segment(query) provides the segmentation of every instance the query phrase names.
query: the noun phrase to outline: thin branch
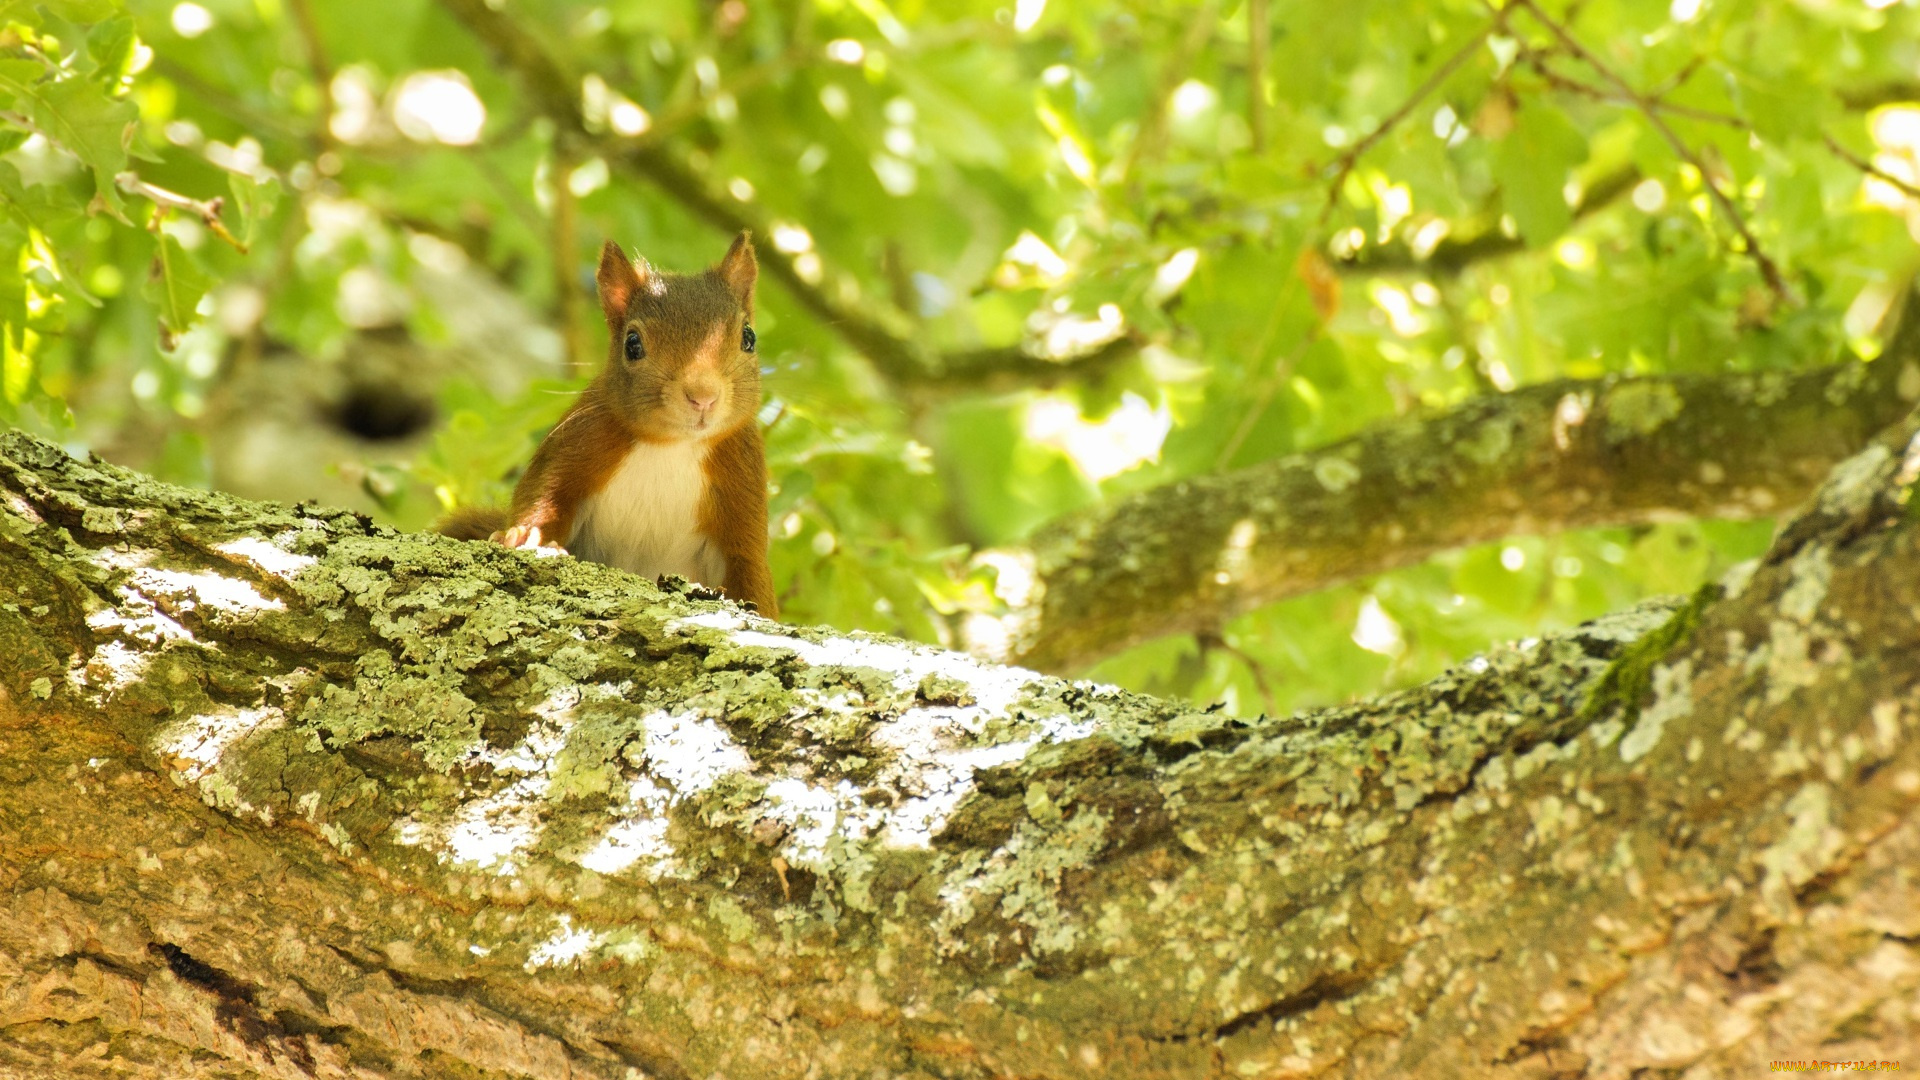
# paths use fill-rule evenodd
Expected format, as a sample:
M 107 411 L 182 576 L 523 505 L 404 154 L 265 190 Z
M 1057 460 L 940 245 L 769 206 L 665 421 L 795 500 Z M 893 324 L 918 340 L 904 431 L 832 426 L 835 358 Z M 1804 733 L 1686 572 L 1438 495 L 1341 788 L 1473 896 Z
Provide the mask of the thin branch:
M 135 173 L 129 171 L 118 174 L 115 179 L 116 186 L 125 193 L 143 198 L 166 211 L 178 211 L 196 216 L 208 230 L 243 254 L 248 252 L 248 246 L 229 231 L 220 218 L 224 200 L 220 198 L 202 201 L 161 188 L 143 180 Z
M 1329 186 L 1328 193 L 1316 226 L 1324 226 L 1338 200 L 1341 190 L 1360 159 L 1471 58 L 1490 35 L 1505 25 L 1506 15 L 1504 10 L 1499 12 L 1441 64 L 1408 98 L 1364 137 L 1349 148 L 1338 160 L 1338 169 Z
M 1920 102 L 1920 79 L 1888 79 L 1881 82 L 1842 88 L 1836 92 L 1843 106 L 1852 111 L 1865 111 L 1891 104 Z
M 1527 50 L 1529 66 L 1552 86 L 1599 101 L 1641 108 L 1639 103 L 1556 72 L 1546 65 L 1544 56 L 1536 50 Z M 1909 197 L 1920 199 L 1920 187 L 1888 172 L 1851 151 L 1829 134 L 1822 134 L 1823 142 L 1834 155 L 1863 173 L 1893 187 Z M 1752 125 L 1743 118 L 1726 113 L 1673 104 L 1660 95 L 1647 98 L 1647 104 L 1666 114 L 1703 123 L 1710 123 L 1746 130 Z M 1669 82 L 1675 85 L 1684 80 L 1677 77 Z M 1690 72 L 1695 65 L 1690 64 L 1686 70 Z
M 1262 700 L 1266 716 L 1275 717 L 1282 715 L 1279 709 L 1265 668 L 1254 656 L 1227 641 L 1219 631 L 1202 631 L 1194 635 L 1203 659 L 1208 652 L 1215 651 L 1223 652 L 1237 660 L 1247 669 Z
M 1447 276 L 1457 275 L 1473 265 L 1527 250 L 1524 240 L 1501 232 L 1491 215 L 1483 215 L 1484 225 L 1467 232 L 1451 232 L 1423 257 L 1417 256 L 1405 241 L 1363 247 L 1333 264 L 1342 273 L 1424 273 Z M 1624 197 L 1645 177 L 1636 167 L 1630 166 L 1600 176 L 1585 188 L 1572 210 L 1575 222 L 1590 217 Z M 1475 224 L 1471 217 L 1466 224 Z
M 1512 6 L 1523 8 L 1555 37 L 1568 52 L 1578 58 L 1632 103 L 1680 156 L 1698 171 L 1709 194 L 1745 244 L 1746 254 L 1755 262 L 1768 286 L 1783 303 L 1798 304 L 1798 299 L 1777 266 L 1766 253 L 1729 196 L 1721 190 L 1703 161 L 1693 149 L 1675 133 L 1662 116 L 1659 104 L 1637 90 L 1576 38 L 1566 27 L 1542 10 L 1534 0 L 1513 0 Z
M 1321 335 L 1325 325 L 1317 322 L 1312 329 L 1298 340 L 1290 351 L 1276 363 L 1268 378 L 1264 380 L 1247 412 L 1216 456 L 1215 470 L 1228 469 L 1239 451 L 1265 414 L 1282 385 L 1286 384 L 1301 356 Z
M 1879 180 L 1895 188 L 1910 198 L 1920 199 L 1920 187 L 1910 182 L 1889 173 L 1872 162 L 1856 154 L 1829 134 L 1823 136 L 1826 147 L 1839 158 L 1868 176 Z
M 1752 125 L 1743 118 L 1731 114 L 1671 103 L 1660 95 L 1649 95 L 1642 101 L 1586 83 L 1557 71 L 1547 65 L 1545 56 L 1539 50 L 1526 50 L 1527 65 L 1551 86 L 1599 102 L 1635 108 L 1651 107 L 1669 115 L 1684 119 L 1750 130 Z

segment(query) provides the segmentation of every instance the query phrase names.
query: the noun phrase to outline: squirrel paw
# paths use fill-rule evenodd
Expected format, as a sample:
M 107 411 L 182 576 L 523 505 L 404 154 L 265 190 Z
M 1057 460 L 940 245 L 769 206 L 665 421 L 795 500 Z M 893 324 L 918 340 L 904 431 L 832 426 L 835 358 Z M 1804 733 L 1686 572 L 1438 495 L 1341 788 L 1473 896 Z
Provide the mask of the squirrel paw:
M 541 531 L 538 526 L 519 525 L 511 527 L 495 535 L 491 538 L 509 548 L 528 549 L 541 556 L 548 557 L 567 554 L 566 549 L 557 545 L 551 545 L 544 542 Z

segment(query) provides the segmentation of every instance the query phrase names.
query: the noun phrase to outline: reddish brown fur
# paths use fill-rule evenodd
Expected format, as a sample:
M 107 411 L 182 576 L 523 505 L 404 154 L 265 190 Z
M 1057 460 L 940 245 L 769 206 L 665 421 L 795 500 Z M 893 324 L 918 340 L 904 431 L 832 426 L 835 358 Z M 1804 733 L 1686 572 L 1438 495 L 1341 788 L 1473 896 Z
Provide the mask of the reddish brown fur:
M 717 266 L 696 275 L 662 275 L 642 262 L 636 266 L 612 241 L 605 244 L 596 279 L 609 330 L 608 364 L 543 441 L 516 488 L 505 521 L 487 511 L 458 511 L 436 527 L 450 535 L 476 539 L 506 526 L 502 540 L 512 546 L 534 543 L 567 546 L 582 502 L 604 488 L 636 441 L 667 442 L 693 437 L 711 444 L 703 466 L 706 488 L 696 527 L 724 557 L 727 594 L 752 603 L 763 616 L 777 618 L 777 603 L 767 558 L 767 484 L 762 437 L 755 417 L 761 401 L 758 360 L 740 348 L 741 329 L 751 318 L 757 265 L 748 233 L 741 233 Z M 626 360 L 624 340 L 629 328 L 641 333 L 646 356 L 636 363 Z M 710 402 L 704 413 L 694 401 Z
M 466 540 L 487 540 L 505 527 L 506 514 L 497 508 L 461 507 L 446 515 L 434 524 L 433 531 L 455 539 Z

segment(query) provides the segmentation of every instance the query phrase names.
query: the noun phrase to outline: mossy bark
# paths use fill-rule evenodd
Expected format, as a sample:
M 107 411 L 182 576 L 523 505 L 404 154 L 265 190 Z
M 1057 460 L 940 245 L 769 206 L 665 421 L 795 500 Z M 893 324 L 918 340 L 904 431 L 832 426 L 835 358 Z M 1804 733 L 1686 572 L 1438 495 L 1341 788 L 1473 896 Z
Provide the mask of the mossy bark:
M 1173 633 L 1217 631 L 1225 621 L 1259 606 L 1420 561 L 1439 551 L 1514 536 L 1705 517 L 1735 519 L 1774 517 L 1799 504 L 1829 470 L 1920 401 L 1920 311 L 1910 299 L 1900 329 L 1879 359 L 1800 371 L 1561 381 L 1475 399 L 1445 412 L 1387 423 L 1346 441 L 1240 470 L 1184 480 L 1051 524 L 1021 547 L 986 553 L 983 560 L 1000 568 L 1005 615 L 973 618 L 963 629 L 971 652 L 1048 671 L 1071 673 L 1129 646 Z
M 1248 722 L 879 638 L 781 626 L 598 566 L 381 529 L 351 515 L 173 489 L 16 435 L 0 441 L 0 1074 L 25 1077 L 826 1077 L 1751 1076 L 1772 1059 L 1920 1058 L 1920 531 L 1909 502 L 1920 463 L 1910 424 L 1845 462 L 1762 564 L 1689 606 L 1653 605 L 1481 658 L 1415 691 L 1308 716 Z

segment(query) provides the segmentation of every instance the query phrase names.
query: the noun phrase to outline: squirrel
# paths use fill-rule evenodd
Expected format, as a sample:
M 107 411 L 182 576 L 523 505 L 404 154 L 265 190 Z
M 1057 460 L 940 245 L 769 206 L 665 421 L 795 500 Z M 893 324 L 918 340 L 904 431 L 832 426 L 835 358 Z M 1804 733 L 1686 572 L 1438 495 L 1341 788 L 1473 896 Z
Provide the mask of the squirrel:
M 643 259 L 635 263 L 611 239 L 604 245 L 595 279 L 609 332 L 607 364 L 542 442 L 515 488 L 509 509 L 458 509 L 435 525 L 435 531 L 459 539 L 491 539 L 515 548 L 553 548 L 645 576 L 678 575 L 750 604 L 764 617 L 777 618 L 777 602 L 768 561 L 767 478 L 762 434 L 757 419 L 762 393 L 752 319 L 757 265 L 750 233 L 742 230 L 720 262 L 700 274 L 661 273 Z

